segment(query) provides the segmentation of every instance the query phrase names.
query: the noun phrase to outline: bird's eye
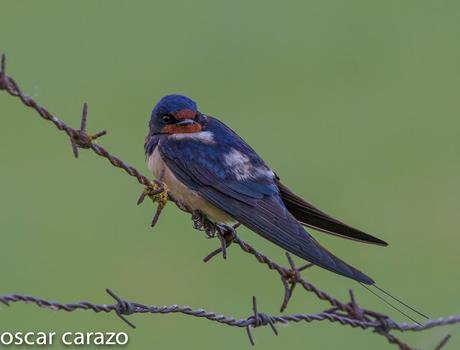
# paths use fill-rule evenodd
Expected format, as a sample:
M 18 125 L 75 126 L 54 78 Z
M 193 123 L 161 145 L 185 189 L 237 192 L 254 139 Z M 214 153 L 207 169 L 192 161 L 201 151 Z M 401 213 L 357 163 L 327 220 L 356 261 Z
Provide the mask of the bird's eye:
M 173 117 L 170 115 L 165 115 L 163 116 L 162 117 L 162 121 L 165 123 L 170 123 L 174 121 L 174 117 Z

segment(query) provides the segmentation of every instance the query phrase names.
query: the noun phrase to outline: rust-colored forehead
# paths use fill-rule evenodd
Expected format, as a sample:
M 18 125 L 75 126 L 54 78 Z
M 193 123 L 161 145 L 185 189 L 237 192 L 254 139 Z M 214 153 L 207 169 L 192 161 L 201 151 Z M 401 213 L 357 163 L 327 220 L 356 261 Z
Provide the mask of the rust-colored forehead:
M 196 112 L 190 109 L 184 109 L 171 113 L 177 120 L 191 119 L 195 118 L 196 114 Z
M 197 123 L 193 123 L 195 124 L 185 125 L 183 126 L 172 124 L 167 125 L 162 128 L 162 133 L 167 134 L 189 133 L 191 133 L 200 132 L 202 129 L 201 125 Z

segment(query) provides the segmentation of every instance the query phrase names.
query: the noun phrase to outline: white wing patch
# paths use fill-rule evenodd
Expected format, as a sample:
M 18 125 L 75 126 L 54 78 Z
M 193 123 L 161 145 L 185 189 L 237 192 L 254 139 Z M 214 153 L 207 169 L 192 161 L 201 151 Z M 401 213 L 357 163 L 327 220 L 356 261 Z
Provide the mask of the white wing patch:
M 211 131 L 199 131 L 201 132 L 189 133 L 181 133 L 173 134 L 168 137 L 170 137 L 176 140 L 195 140 L 210 144 L 215 144 L 214 135 Z
M 224 158 L 226 165 L 230 166 L 231 167 L 246 167 L 244 168 L 251 166 L 249 157 L 248 157 L 242 153 L 235 149 L 233 149 L 225 155 Z
M 251 162 L 249 157 L 239 151 L 235 149 L 231 149 L 228 153 L 224 155 L 224 161 L 226 165 L 230 168 L 238 180 L 243 180 L 252 178 L 256 178 L 266 176 L 273 177 L 274 173 L 270 170 L 263 166 L 255 167 Z

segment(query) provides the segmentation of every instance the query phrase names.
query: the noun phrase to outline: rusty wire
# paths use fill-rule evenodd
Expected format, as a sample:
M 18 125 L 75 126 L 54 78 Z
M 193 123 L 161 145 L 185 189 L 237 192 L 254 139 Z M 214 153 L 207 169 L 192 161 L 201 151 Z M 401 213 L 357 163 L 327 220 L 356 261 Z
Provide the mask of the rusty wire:
M 344 302 L 339 300 L 305 280 L 301 275 L 302 271 L 312 266 L 312 264 L 296 267 L 290 255 L 286 253 L 289 267 L 285 267 L 275 262 L 238 237 L 236 231 L 237 225 L 231 227 L 216 225 L 210 222 L 201 214 L 183 206 L 168 194 L 168 199 L 174 202 L 181 209 L 192 214 L 192 220 L 196 229 L 204 231 L 209 237 L 218 237 L 221 246 L 204 258 L 205 263 L 221 253 L 226 259 L 228 246 L 233 243 L 245 252 L 255 257 L 257 261 L 279 275 L 284 289 L 284 295 L 280 310 L 282 312 L 286 309 L 296 286 L 300 285 L 305 291 L 313 293 L 317 298 L 328 303 L 330 308 L 315 314 L 293 314 L 273 316 L 258 311 L 255 296 L 253 300 L 253 314 L 245 319 L 236 319 L 200 309 L 193 309 L 188 306 L 173 305 L 169 306 L 149 306 L 124 300 L 107 288 L 107 293 L 117 301 L 113 304 L 95 304 L 87 301 L 65 304 L 25 295 L 15 294 L 0 296 L 0 302 L 6 305 L 17 302 L 34 303 L 39 307 L 70 312 L 78 310 L 89 310 L 107 313 L 114 312 L 131 327 L 135 327 L 125 316 L 136 313 L 166 314 L 177 313 L 198 317 L 230 326 L 246 328 L 250 343 L 254 344 L 251 329 L 261 326 L 270 326 L 275 334 L 278 334 L 276 327 L 277 323 L 328 321 L 363 329 L 370 329 L 386 338 L 389 343 L 397 345 L 401 350 L 414 350 L 389 331 L 422 331 L 432 328 L 460 323 L 460 314 L 428 321 L 423 324 L 413 323 L 397 323 L 387 316 L 361 307 L 356 301 L 352 291 L 350 289 L 350 301 Z M 88 109 L 86 102 L 83 107 L 80 129 L 72 128 L 41 106 L 32 98 L 24 94 L 14 79 L 5 74 L 6 57 L 2 54 L 0 65 L 0 89 L 20 99 L 24 105 L 34 109 L 42 118 L 51 122 L 59 129 L 69 136 L 74 156 L 78 157 L 79 149 L 89 149 L 107 160 L 114 166 L 123 170 L 145 187 L 137 203 L 141 204 L 147 196 L 159 204 L 152 221 L 152 227 L 157 221 L 165 204 L 158 199 L 166 193 L 165 185 L 158 179 L 152 181 L 137 170 L 109 152 L 103 147 L 93 141 L 105 135 L 106 131 L 89 134 L 86 129 Z M 445 336 L 435 349 L 441 350 L 447 343 L 451 336 Z

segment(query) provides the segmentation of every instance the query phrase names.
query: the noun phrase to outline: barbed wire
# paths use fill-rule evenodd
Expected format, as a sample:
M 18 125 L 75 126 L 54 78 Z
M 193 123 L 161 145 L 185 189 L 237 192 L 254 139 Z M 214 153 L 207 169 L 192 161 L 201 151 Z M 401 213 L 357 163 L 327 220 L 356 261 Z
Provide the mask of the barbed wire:
M 105 130 L 91 135 L 87 131 L 88 108 L 86 102 L 83 107 L 80 129 L 72 128 L 55 116 L 29 96 L 24 94 L 14 79 L 6 74 L 6 58 L 3 53 L 0 64 L 0 89 L 15 97 L 19 98 L 24 105 L 33 109 L 44 119 L 53 123 L 56 128 L 69 136 L 74 156 L 78 158 L 79 149 L 88 149 L 107 160 L 114 166 L 123 170 L 138 181 L 144 188 L 138 201 L 140 205 L 147 196 L 158 204 L 152 223 L 152 227 L 156 223 L 167 200 L 174 202 L 180 209 L 191 214 L 194 228 L 205 232 L 208 237 L 218 237 L 221 246 L 202 259 L 206 262 L 221 253 L 226 258 L 228 248 L 232 243 L 255 258 L 259 262 L 279 275 L 284 289 L 284 295 L 279 312 L 285 311 L 297 285 L 299 285 L 307 292 L 313 293 L 317 298 L 329 304 L 329 308 L 320 313 L 312 314 L 301 313 L 273 316 L 258 311 L 256 300 L 253 296 L 253 314 L 245 319 L 236 319 L 200 309 L 193 309 L 188 306 L 173 305 L 169 306 L 149 306 L 124 300 L 107 288 L 107 293 L 117 301 L 113 304 L 96 304 L 86 301 L 67 304 L 50 301 L 36 297 L 18 294 L 0 295 L 0 301 L 6 305 L 17 302 L 34 303 L 39 307 L 70 312 L 78 310 L 89 310 L 108 313 L 114 312 L 130 326 L 135 327 L 125 316 L 137 313 L 165 314 L 178 313 L 202 318 L 230 326 L 246 328 L 250 343 L 254 344 L 251 328 L 269 325 L 277 336 L 276 323 L 327 321 L 362 329 L 370 329 L 386 338 L 389 343 L 397 345 L 401 350 L 411 350 L 415 349 L 398 338 L 390 331 L 422 331 L 437 327 L 460 323 L 460 314 L 428 321 L 422 324 L 416 323 L 397 323 L 387 315 L 359 306 L 352 291 L 349 291 L 350 301 L 341 301 L 307 281 L 300 273 L 314 264 L 297 267 L 289 253 L 285 253 L 290 267 L 282 266 L 257 250 L 238 236 L 236 231 L 237 225 L 232 227 L 217 225 L 208 221 L 203 214 L 189 209 L 175 199 L 168 193 L 161 179 L 151 180 L 95 142 L 99 138 L 107 134 Z M 435 349 L 440 350 L 445 346 L 450 338 L 450 335 L 442 339 Z
M 195 317 L 204 318 L 208 320 L 235 327 L 246 328 L 251 343 L 255 344 L 254 339 L 251 332 L 251 328 L 270 325 L 275 335 L 278 335 L 276 324 L 298 323 L 303 321 L 308 323 L 318 321 L 327 321 L 344 325 L 348 325 L 354 328 L 369 329 L 367 328 L 378 329 L 383 325 L 378 321 L 368 321 L 358 320 L 345 316 L 332 313 L 327 311 L 314 314 L 293 314 L 274 316 L 259 311 L 255 296 L 252 301 L 253 314 L 246 318 L 238 319 L 202 309 L 194 309 L 189 306 L 172 305 L 168 306 L 145 305 L 140 303 L 130 302 L 121 298 L 110 289 L 106 289 L 106 292 L 117 302 L 113 304 L 97 304 L 86 301 L 82 301 L 73 303 L 62 303 L 31 296 L 15 294 L 0 296 L 0 302 L 8 306 L 12 303 L 21 302 L 30 304 L 32 303 L 42 308 L 46 308 L 55 311 L 62 311 L 71 312 L 79 310 L 91 310 L 97 313 L 115 313 L 132 328 L 136 328 L 136 326 L 124 316 L 135 314 L 165 314 L 178 313 Z M 388 322 L 385 326 L 389 329 L 396 329 L 404 331 L 419 331 L 446 324 L 444 319 L 432 320 L 421 326 L 416 324 L 395 324 Z M 450 324 L 459 322 L 460 316 L 451 319 Z

